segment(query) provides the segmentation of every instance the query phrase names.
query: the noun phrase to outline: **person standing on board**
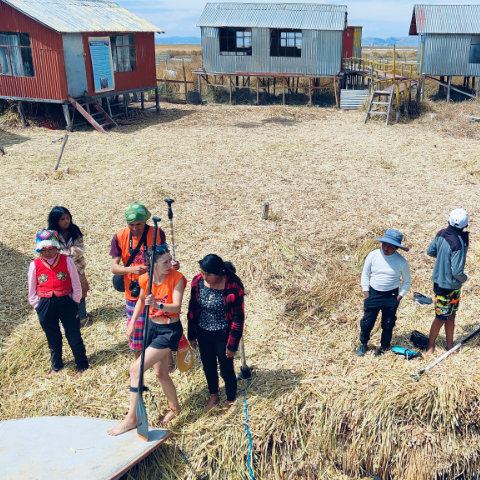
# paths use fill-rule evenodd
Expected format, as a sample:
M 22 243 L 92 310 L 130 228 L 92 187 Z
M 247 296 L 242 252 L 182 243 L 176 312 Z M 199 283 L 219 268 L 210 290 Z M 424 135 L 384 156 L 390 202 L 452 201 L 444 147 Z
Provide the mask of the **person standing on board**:
M 397 249 L 410 250 L 402 244 L 403 235 L 400 231 L 393 229 L 387 229 L 384 235 L 377 240 L 382 244 L 380 248 L 370 252 L 366 258 L 361 277 L 361 285 L 364 296 L 364 315 L 360 323 L 360 343 L 356 349 L 357 356 L 364 356 L 368 349 L 368 343 L 379 312 L 382 312 L 382 331 L 380 348 L 376 351 L 376 355 L 380 355 L 390 349 L 393 330 L 396 322 L 396 314 L 400 301 L 410 289 L 411 280 L 408 261 L 398 253 Z
M 469 233 L 464 230 L 468 227 L 469 220 L 467 212 L 460 208 L 452 211 L 449 216 L 448 227 L 439 231 L 427 250 L 427 254 L 436 259 L 432 277 L 435 296 L 435 318 L 431 326 L 427 353 L 433 354 L 435 349 L 435 343 L 440 330 L 444 325 L 445 329 L 447 351 L 453 347 L 453 341 L 456 315 L 461 295 L 461 288 L 468 278 L 464 271 L 469 243 Z

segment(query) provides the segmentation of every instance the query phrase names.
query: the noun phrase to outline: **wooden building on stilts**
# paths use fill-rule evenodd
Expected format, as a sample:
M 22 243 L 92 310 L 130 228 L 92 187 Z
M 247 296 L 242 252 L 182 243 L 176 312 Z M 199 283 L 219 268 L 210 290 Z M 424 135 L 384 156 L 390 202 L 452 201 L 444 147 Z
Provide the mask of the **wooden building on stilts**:
M 414 5 L 409 34 L 419 36 L 419 56 L 418 60 L 419 70 L 423 80 L 426 78 L 438 82 L 440 94 L 445 94 L 448 102 L 453 91 L 465 97 L 474 98 L 480 96 L 480 5 Z
M 288 95 L 304 92 L 310 105 L 316 92 L 321 89 L 321 79 L 328 79 L 333 82 L 337 105 L 340 100 L 340 75 L 342 67 L 342 52 L 356 50 L 356 55 L 361 55 L 361 40 L 361 30 L 347 30 L 347 7 L 342 5 L 326 5 L 302 3 L 207 3 L 198 23 L 201 29 L 203 69 L 196 72 L 199 92 L 204 85 L 209 88 L 222 87 L 228 90 L 230 103 L 234 103 L 239 90 L 248 88 L 259 105 L 263 96 L 281 96 L 284 104 Z
M 143 110 L 146 91 L 155 91 L 155 109 L 160 110 L 156 74 L 154 34 L 161 29 L 108 0 L 0 0 L 0 99 L 16 101 L 21 114 L 23 104 L 27 102 L 38 102 L 62 105 L 66 126 L 71 130 L 77 117 L 84 120 L 100 132 L 116 124 L 114 117 L 128 114 L 128 106 L 132 99 L 139 100 Z

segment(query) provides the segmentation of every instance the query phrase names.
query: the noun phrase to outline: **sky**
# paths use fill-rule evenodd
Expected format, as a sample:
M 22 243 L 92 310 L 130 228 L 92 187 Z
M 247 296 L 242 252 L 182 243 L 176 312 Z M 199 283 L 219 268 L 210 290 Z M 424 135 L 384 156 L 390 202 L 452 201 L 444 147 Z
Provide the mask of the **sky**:
M 364 27 L 363 37 L 397 37 L 408 36 L 408 33 L 414 2 L 399 0 L 352 0 L 348 1 L 322 0 L 313 1 L 305 0 L 290 0 L 284 3 L 330 3 L 348 5 L 349 25 L 360 25 Z M 200 32 L 196 24 L 206 2 L 202 0 L 116 0 L 117 3 L 150 21 L 164 30 L 167 37 L 178 36 L 200 36 Z M 429 4 L 480 4 L 480 1 L 452 0 L 421 0 L 416 3 Z M 276 3 L 280 0 L 256 0 L 261 3 Z M 255 0 L 247 0 L 251 2 Z

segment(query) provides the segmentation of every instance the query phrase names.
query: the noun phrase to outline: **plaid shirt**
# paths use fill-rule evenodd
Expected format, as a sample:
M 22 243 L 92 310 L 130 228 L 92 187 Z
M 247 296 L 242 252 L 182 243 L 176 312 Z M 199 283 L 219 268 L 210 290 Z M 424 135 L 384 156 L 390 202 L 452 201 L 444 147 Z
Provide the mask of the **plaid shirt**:
M 245 317 L 244 310 L 244 292 L 242 287 L 236 281 L 232 280 L 227 277 L 224 292 L 225 315 L 229 326 L 229 331 L 227 343 L 227 349 L 234 352 L 238 349 L 239 343 L 242 336 Z M 188 339 L 191 341 L 197 339 L 198 325 L 200 314 L 200 307 L 199 298 L 200 294 L 199 283 L 202 277 L 198 273 L 193 279 L 191 283 L 191 293 L 188 312 Z

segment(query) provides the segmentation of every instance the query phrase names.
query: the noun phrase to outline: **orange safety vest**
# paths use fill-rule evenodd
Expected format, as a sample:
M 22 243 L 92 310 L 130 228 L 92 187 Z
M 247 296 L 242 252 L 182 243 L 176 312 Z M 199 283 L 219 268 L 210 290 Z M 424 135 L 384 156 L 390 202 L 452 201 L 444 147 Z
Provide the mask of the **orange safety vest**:
M 51 265 L 42 258 L 36 258 L 34 261 L 37 284 L 36 292 L 39 297 L 46 298 L 51 298 L 52 296 L 61 297 L 71 294 L 73 290 L 70 276 L 68 271 L 67 258 L 65 255 L 59 254 L 55 262 Z
M 183 274 L 172 269 L 162 282 L 159 284 L 152 283 L 152 294 L 156 302 L 159 303 L 169 304 L 173 303 L 173 293 L 176 286 L 180 281 L 183 281 L 186 287 L 187 281 Z M 152 320 L 158 317 L 178 318 L 180 314 L 165 312 L 161 309 L 157 309 L 150 307 L 149 316 Z M 140 276 L 139 281 L 140 286 L 145 293 L 146 296 L 148 288 L 149 273 L 147 273 Z
M 116 234 L 118 244 L 121 251 L 121 260 L 124 265 L 127 263 L 130 256 L 130 229 L 125 227 Z M 136 301 L 137 297 L 132 297 L 130 293 L 130 285 L 131 281 L 136 280 L 138 281 L 139 276 L 134 274 L 129 273 L 124 275 L 125 294 L 125 298 L 130 301 Z M 146 263 L 145 258 L 144 245 L 142 245 L 138 253 L 133 261 L 130 265 L 145 265 Z M 147 235 L 146 242 L 147 248 L 151 248 L 153 244 L 154 228 L 150 227 Z M 157 243 L 164 243 L 166 240 L 165 233 L 159 227 L 157 237 Z M 138 236 L 132 237 L 132 249 L 135 249 L 142 236 Z

